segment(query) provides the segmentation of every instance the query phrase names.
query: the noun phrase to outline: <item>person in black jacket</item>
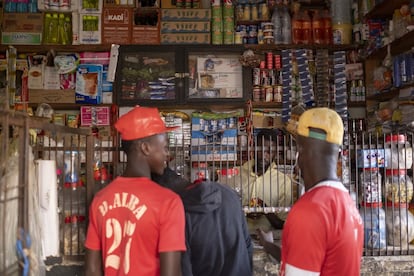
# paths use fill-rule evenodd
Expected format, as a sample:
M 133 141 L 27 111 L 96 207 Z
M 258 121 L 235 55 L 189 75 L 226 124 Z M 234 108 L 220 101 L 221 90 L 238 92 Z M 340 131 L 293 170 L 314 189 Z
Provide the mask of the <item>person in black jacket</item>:
M 196 181 L 192 183 L 178 175 L 174 171 L 167 167 L 162 175 L 152 175 L 152 179 L 160 185 L 171 189 L 181 196 L 184 205 L 186 222 L 186 242 L 187 250 L 182 257 L 182 270 L 183 276 L 252 276 L 252 262 L 253 246 L 247 229 L 245 216 L 241 206 L 240 199 L 236 192 L 226 186 L 216 182 L 204 181 Z

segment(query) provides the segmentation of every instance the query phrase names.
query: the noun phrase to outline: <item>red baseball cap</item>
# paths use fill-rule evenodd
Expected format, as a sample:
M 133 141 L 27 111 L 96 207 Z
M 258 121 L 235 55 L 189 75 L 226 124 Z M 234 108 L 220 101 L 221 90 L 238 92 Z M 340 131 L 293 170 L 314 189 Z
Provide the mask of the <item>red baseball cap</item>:
M 125 114 L 120 117 L 115 124 L 115 127 L 121 135 L 123 140 L 134 140 L 143 138 L 158 134 L 168 132 L 176 129 L 179 127 L 166 127 L 165 122 L 163 121 L 157 108 L 145 107 L 136 106 L 131 110 Z

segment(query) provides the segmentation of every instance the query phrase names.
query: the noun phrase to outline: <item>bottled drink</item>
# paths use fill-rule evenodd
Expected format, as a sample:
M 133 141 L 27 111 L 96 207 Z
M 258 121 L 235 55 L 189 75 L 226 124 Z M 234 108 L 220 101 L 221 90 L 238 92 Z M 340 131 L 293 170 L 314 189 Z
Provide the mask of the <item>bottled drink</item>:
M 332 23 L 331 17 L 328 10 L 325 10 L 323 13 L 322 17 L 323 21 L 323 31 L 324 43 L 327 44 L 332 44 L 333 42 Z
M 303 21 L 301 17 L 300 8 L 300 4 L 295 3 L 293 9 L 293 13 L 291 25 L 292 27 L 292 43 L 295 44 L 301 44 L 303 39 L 302 26 Z
M 311 44 L 312 42 L 312 31 L 311 20 L 307 11 L 303 11 L 302 14 L 302 20 L 303 18 L 302 25 L 302 43 L 305 44 Z
M 281 20 L 282 22 L 282 30 L 283 44 L 290 44 L 292 41 L 292 36 L 291 19 L 288 8 L 287 6 L 284 6 L 282 10 Z
M 313 36 L 312 34 L 313 43 L 318 44 L 323 44 L 324 42 L 324 31 L 323 20 L 320 15 L 318 10 L 315 10 L 312 20 L 312 24 Z
M 281 44 L 283 43 L 282 24 L 281 14 L 282 12 L 280 6 L 275 6 L 272 16 L 272 21 L 274 28 L 274 40 L 275 44 Z

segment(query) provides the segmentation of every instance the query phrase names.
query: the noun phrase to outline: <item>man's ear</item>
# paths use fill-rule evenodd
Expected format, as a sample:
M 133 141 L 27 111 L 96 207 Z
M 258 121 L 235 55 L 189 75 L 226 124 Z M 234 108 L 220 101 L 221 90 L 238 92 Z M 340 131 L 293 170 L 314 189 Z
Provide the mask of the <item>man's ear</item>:
M 138 143 L 139 144 L 139 148 L 138 150 L 145 156 L 149 156 L 151 151 L 151 146 L 149 142 L 150 141 L 144 140 Z

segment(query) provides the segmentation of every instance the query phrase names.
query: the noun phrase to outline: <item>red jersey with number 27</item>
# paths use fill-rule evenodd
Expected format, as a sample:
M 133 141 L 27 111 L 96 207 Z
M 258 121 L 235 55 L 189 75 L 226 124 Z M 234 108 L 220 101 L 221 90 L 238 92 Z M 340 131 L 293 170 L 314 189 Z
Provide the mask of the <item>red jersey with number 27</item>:
M 94 250 L 101 250 L 103 261 L 104 272 L 105 276 L 118 275 L 127 275 L 154 276 L 160 274 L 159 253 L 173 251 L 185 251 L 185 219 L 183 205 L 181 199 L 172 191 L 162 187 L 147 178 L 130 178 L 118 177 L 109 185 L 96 194 L 90 208 L 89 223 L 85 247 Z
M 332 276 L 359 276 L 363 242 L 363 227 L 362 220 L 356 207 L 348 192 L 341 182 L 333 181 L 325 181 L 318 184 L 304 194 L 293 206 L 287 218 L 282 235 L 282 251 L 281 276 L 321 275 Z

